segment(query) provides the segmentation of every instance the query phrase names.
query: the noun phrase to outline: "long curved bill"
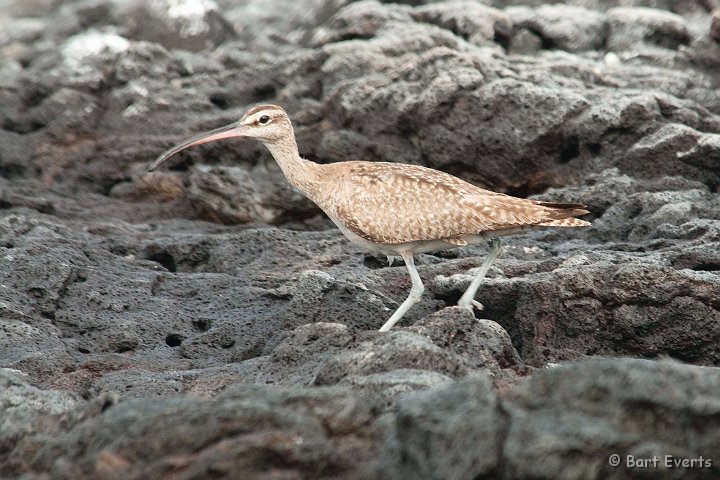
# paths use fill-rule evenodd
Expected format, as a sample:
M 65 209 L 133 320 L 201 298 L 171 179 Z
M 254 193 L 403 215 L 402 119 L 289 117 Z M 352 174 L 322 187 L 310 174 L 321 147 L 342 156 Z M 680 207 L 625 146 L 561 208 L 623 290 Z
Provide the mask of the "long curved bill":
M 240 137 L 245 135 L 246 127 L 237 123 L 234 123 L 196 136 L 167 150 L 158 157 L 149 168 L 148 171 L 154 171 L 167 161 L 171 157 L 175 154 L 189 147 L 218 140 L 229 138 Z

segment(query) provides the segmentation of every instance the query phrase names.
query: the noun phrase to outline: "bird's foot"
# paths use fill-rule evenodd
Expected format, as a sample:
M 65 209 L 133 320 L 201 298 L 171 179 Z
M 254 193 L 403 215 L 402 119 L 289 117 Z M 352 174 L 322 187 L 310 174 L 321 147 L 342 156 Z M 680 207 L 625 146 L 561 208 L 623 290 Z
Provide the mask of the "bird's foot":
M 468 302 L 461 301 L 457 303 L 459 307 L 465 308 L 471 311 L 472 313 L 476 309 L 480 311 L 484 310 L 484 305 L 476 300 L 472 300 Z

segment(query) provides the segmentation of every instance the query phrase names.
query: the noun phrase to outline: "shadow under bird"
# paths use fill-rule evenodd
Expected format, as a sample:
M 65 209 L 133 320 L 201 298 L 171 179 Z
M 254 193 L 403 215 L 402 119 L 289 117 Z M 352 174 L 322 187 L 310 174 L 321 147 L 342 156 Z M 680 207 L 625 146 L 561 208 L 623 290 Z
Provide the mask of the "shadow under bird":
M 267 147 L 290 183 L 320 207 L 351 242 L 371 252 L 403 258 L 410 275 L 412 286 L 408 297 L 379 330 L 387 332 L 420 298 L 425 288 L 414 264 L 414 254 L 441 250 L 489 241 L 491 251 L 457 305 L 468 309 L 483 308 L 474 298 L 483 279 L 500 251 L 500 236 L 538 227 L 583 227 L 591 223 L 574 217 L 589 213 L 584 205 L 548 202 L 518 198 L 482 189 L 449 174 L 422 166 L 384 162 L 350 161 L 327 164 L 320 164 L 301 158 L 290 119 L 284 109 L 275 105 L 261 105 L 248 110 L 238 122 L 197 136 L 166 151 L 151 165 L 150 171 L 157 169 L 173 155 L 191 146 L 228 138 L 245 137 L 259 140 Z

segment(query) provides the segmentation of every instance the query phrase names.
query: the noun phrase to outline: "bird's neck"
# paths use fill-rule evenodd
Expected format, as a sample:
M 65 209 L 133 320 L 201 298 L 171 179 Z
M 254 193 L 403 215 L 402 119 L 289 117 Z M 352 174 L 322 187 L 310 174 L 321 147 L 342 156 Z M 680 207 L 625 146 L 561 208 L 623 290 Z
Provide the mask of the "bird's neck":
M 294 136 L 290 137 L 279 142 L 268 142 L 264 144 L 268 149 L 280 167 L 288 181 L 307 196 L 311 196 L 315 186 L 318 182 L 318 177 L 317 173 L 318 164 L 300 157 L 299 151 Z

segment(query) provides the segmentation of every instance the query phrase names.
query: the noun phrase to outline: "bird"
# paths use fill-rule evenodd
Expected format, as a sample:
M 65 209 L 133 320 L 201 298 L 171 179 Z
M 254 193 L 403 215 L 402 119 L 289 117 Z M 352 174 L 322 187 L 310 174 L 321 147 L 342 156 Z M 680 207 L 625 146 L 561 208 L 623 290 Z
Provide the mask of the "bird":
M 501 250 L 500 237 L 523 230 L 544 227 L 587 227 L 591 223 L 575 217 L 590 213 L 583 204 L 560 203 L 520 198 L 484 189 L 444 172 L 423 166 L 392 162 L 350 161 L 322 164 L 301 158 L 290 119 L 283 107 L 268 104 L 251 107 L 237 122 L 193 137 L 165 151 L 149 166 L 149 171 L 156 170 L 175 154 L 189 147 L 228 138 L 250 138 L 260 141 L 269 150 L 288 181 L 318 206 L 353 244 L 372 253 L 386 255 L 390 264 L 393 258 L 402 257 L 412 282 L 409 294 L 379 330 L 384 332 L 389 330 L 420 300 L 425 289 L 414 262 L 414 255 L 487 242 L 491 249 L 457 305 L 473 311 L 484 307 L 474 299 L 482 281 Z

